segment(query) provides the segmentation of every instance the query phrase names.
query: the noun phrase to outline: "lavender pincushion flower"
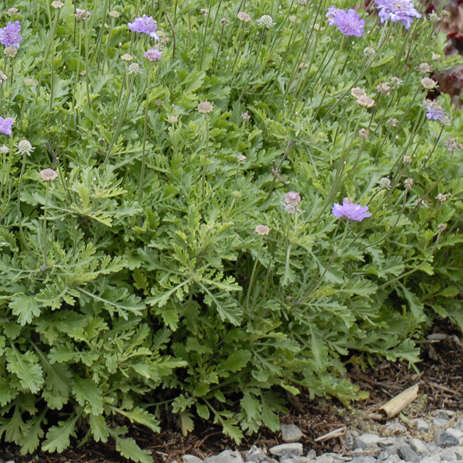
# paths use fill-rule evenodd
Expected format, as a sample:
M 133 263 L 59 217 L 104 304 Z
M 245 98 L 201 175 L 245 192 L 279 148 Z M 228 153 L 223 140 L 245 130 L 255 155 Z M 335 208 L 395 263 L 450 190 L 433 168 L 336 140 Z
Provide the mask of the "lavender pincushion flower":
M 22 36 L 20 35 L 21 25 L 19 19 L 13 23 L 9 21 L 4 28 L 0 28 L 0 43 L 7 47 L 19 48 L 21 40 L 22 40 Z
M 362 206 L 359 204 L 354 204 L 349 198 L 344 198 L 342 205 L 334 203 L 332 210 L 333 215 L 338 218 L 346 218 L 350 220 L 355 221 L 361 222 L 366 218 L 373 216 L 368 210 L 368 206 Z
M 144 57 L 148 60 L 152 62 L 156 62 L 160 60 L 162 55 L 162 53 L 160 50 L 153 48 L 151 48 L 144 53 Z
M 14 119 L 10 118 L 3 119 L 5 118 L 0 117 L 0 133 L 11 137 L 12 131 L 11 129 L 14 122 Z
M 143 17 L 137 17 L 132 23 L 128 23 L 128 26 L 131 31 L 138 33 L 143 33 L 148 35 L 156 40 L 159 40 L 159 36 L 156 34 L 157 28 L 157 22 L 150 16 L 143 15 Z
M 449 120 L 448 116 L 446 115 L 444 111 L 436 102 L 432 101 L 426 101 L 426 117 L 427 119 L 440 121 L 443 125 L 448 125 L 450 121 Z
M 336 8 L 335 6 L 331 6 L 328 10 L 326 16 L 328 19 L 328 24 L 336 26 L 343 35 L 348 36 L 355 36 L 359 37 L 363 35 L 364 29 L 365 21 L 360 17 L 354 9 L 345 10 Z
M 413 22 L 414 18 L 420 18 L 421 14 L 414 8 L 413 0 L 375 0 L 376 5 L 379 10 L 379 14 L 380 22 L 383 23 L 388 20 L 392 22 L 401 22 L 408 30 Z

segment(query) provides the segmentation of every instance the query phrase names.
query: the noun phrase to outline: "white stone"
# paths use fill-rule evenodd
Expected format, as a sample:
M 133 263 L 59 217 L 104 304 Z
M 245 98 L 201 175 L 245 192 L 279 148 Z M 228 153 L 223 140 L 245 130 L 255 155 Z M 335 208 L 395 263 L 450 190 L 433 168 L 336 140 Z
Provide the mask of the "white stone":
M 196 456 L 189 454 L 184 454 L 182 458 L 183 463 L 202 463 L 203 461 L 203 460 Z
M 269 451 L 271 454 L 279 457 L 300 456 L 303 454 L 303 447 L 301 443 L 284 443 L 286 444 L 281 444 L 270 448 Z
M 299 427 L 294 424 L 281 424 L 282 440 L 285 442 L 295 442 L 299 440 L 303 437 L 303 434 Z
M 243 459 L 238 451 L 225 450 L 217 455 L 212 456 L 208 457 L 203 461 L 206 463 L 243 463 Z
M 422 440 L 414 438 L 410 440 L 410 446 L 418 455 L 422 456 L 429 455 L 430 451 L 428 447 Z

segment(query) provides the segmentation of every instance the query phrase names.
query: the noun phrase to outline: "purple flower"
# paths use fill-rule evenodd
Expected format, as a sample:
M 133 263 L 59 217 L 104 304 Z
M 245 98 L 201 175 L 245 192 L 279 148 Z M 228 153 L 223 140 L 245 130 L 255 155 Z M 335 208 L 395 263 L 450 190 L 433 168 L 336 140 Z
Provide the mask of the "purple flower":
M 14 122 L 14 119 L 10 118 L 5 119 L 1 117 L 0 118 L 0 133 L 7 135 L 7 136 L 11 136 L 12 133 L 11 129 Z
M 153 48 L 151 48 L 144 53 L 144 57 L 148 60 L 152 62 L 156 62 L 160 60 L 161 58 L 162 53 L 160 50 Z
M 420 18 L 421 14 L 414 8 L 413 0 L 375 0 L 376 5 L 379 10 L 379 14 L 380 22 L 383 23 L 388 20 L 392 22 L 400 22 L 404 25 L 406 29 L 409 29 L 414 19 L 412 18 Z
M 332 210 L 333 216 L 340 218 L 346 218 L 350 220 L 355 221 L 361 222 L 366 218 L 373 216 L 368 210 L 368 206 L 362 206 L 359 204 L 355 204 L 348 198 L 344 198 L 342 206 L 338 203 L 334 203 Z
M 443 110 L 436 102 L 432 101 L 427 101 L 426 104 L 426 117 L 429 119 L 433 120 L 437 120 L 446 125 L 450 122 L 448 117 Z
M 326 16 L 328 19 L 328 24 L 336 26 L 343 35 L 348 36 L 355 36 L 359 37 L 363 35 L 365 21 L 360 17 L 354 9 L 345 10 L 336 8 L 335 6 L 331 6 L 328 10 Z
M 21 40 L 22 40 L 22 36 L 20 35 L 21 25 L 19 19 L 13 23 L 9 21 L 5 27 L 0 29 L 0 43 L 6 47 L 10 47 L 19 48 Z
M 129 29 L 137 33 L 143 33 L 148 35 L 156 40 L 160 40 L 156 33 L 157 29 L 157 22 L 150 16 L 143 15 L 143 17 L 134 18 L 136 19 L 132 23 L 128 23 Z

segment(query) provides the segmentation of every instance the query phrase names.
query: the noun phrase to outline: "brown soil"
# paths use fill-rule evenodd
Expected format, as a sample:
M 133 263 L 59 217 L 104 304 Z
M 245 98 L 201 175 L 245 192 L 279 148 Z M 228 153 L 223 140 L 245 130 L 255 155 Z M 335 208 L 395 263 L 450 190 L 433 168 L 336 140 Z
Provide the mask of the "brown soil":
M 366 430 L 375 429 L 382 424 L 367 417 L 385 402 L 410 386 L 419 383 L 419 397 L 404 412 L 401 423 L 408 427 L 412 427 L 407 418 L 414 418 L 426 415 L 436 409 L 463 410 L 463 346 L 459 332 L 446 323 L 442 322 L 434 326 L 433 336 L 423 344 L 422 357 L 418 372 L 408 368 L 407 363 L 380 363 L 365 372 L 356 367 L 351 369 L 348 373 L 353 382 L 369 393 L 369 399 L 352 404 L 352 408 L 348 410 L 335 401 L 323 400 L 309 400 L 307 395 L 302 394 L 292 403 L 289 414 L 281 418 L 282 423 L 294 423 L 305 433 L 302 442 L 306 451 L 313 449 L 317 452 L 346 452 L 345 437 L 338 437 L 318 442 L 314 439 L 343 426 Z M 183 454 L 190 453 L 202 458 L 228 448 L 237 448 L 234 443 L 220 433 L 220 427 L 203 424 L 202 428 L 186 437 L 176 430 L 168 430 L 156 435 L 140 427 L 134 427 L 130 429 L 131 434 L 143 448 L 151 450 L 156 462 L 165 462 L 180 461 Z M 88 445 L 65 451 L 62 455 L 40 453 L 34 456 L 22 457 L 17 454 L 17 449 L 10 447 L 6 449 L 5 458 L 14 458 L 16 462 L 81 463 L 119 463 L 125 461 L 115 452 L 113 443 L 103 444 L 86 444 Z M 238 448 L 245 451 L 252 445 L 267 447 L 281 443 L 281 434 L 263 430 L 257 435 L 245 439 Z

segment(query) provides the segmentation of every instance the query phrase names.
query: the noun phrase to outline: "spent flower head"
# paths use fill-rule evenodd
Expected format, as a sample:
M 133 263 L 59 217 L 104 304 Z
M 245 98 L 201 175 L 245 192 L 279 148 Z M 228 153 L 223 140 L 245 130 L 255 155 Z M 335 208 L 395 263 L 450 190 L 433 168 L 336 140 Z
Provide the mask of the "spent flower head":
M 126 61 L 131 61 L 133 60 L 133 56 L 127 53 L 126 53 L 122 55 L 121 56 L 121 60 Z
M 390 78 L 389 83 L 392 87 L 396 88 L 401 86 L 403 84 L 403 80 L 401 78 L 394 76 Z
M 64 3 L 62 1 L 56 0 L 52 2 L 51 5 L 53 8 L 58 9 L 62 8 L 64 5 Z
M 362 95 L 358 97 L 357 97 L 356 101 L 359 105 L 370 108 L 370 107 L 374 106 L 375 102 L 373 99 L 366 95 Z
M 19 48 L 22 37 L 20 33 L 21 29 L 21 25 L 19 19 L 13 23 L 9 21 L 4 28 L 0 28 L 0 43 L 6 47 Z
M 381 94 L 388 95 L 390 94 L 391 89 L 390 85 L 386 82 L 385 82 L 378 84 L 376 87 L 376 91 Z
M 128 67 L 128 73 L 131 74 L 136 74 L 140 73 L 140 66 L 138 63 L 134 62 L 135 63 L 131 63 Z
M 362 96 L 365 96 L 366 94 L 365 90 L 361 88 L 355 87 L 351 89 L 351 95 L 356 98 L 358 98 Z
M 10 148 L 6 145 L 4 144 L 0 146 L 0 154 L 8 154 L 10 152 Z
M 240 21 L 245 22 L 247 22 L 246 23 L 251 21 L 251 17 L 248 13 L 241 11 L 239 13 L 238 11 L 237 17 Z
M 159 40 L 159 37 L 156 32 L 158 27 L 157 22 L 150 16 L 143 15 L 142 17 L 137 17 L 132 23 L 128 23 L 128 26 L 131 31 L 141 34 L 146 34 L 155 39 L 155 40 Z
M 4 55 L 7 57 L 12 58 L 16 57 L 16 56 L 18 52 L 18 48 L 10 46 L 4 48 Z
M 27 139 L 22 139 L 24 140 L 19 141 L 17 145 L 17 152 L 22 155 L 29 155 L 34 151 L 34 147 L 31 144 Z
M 2 71 L 0 71 L 0 85 L 7 80 L 7 75 Z
M 443 202 L 447 201 L 452 195 L 451 193 L 445 193 L 447 194 L 440 193 L 436 195 L 436 199 L 442 203 Z
M 268 235 L 270 231 L 270 228 L 266 225 L 260 224 L 255 227 L 255 229 L 256 233 L 262 236 Z
M 13 16 L 17 14 L 18 12 L 18 8 L 14 7 L 12 7 L 8 9 L 7 12 L 9 16 Z
M 433 89 L 437 86 L 437 82 L 430 78 L 426 77 L 422 79 L 421 78 L 421 83 L 424 88 L 427 89 Z
M 401 22 L 407 30 L 409 29 L 415 18 L 421 18 L 421 14 L 415 9 L 412 0 L 374 0 L 379 11 L 380 22 L 383 23 L 387 21 L 396 22 Z
M 432 69 L 429 63 L 423 62 L 418 66 L 418 70 L 423 73 L 430 73 Z
M 270 15 L 262 15 L 261 17 L 256 20 L 257 24 L 262 27 L 271 28 L 275 25 L 275 23 L 273 19 Z
M 213 111 L 214 107 L 213 104 L 208 101 L 204 101 L 204 102 L 199 103 L 197 107 L 198 112 L 205 114 L 209 113 L 209 112 Z
M 391 186 L 391 180 L 387 177 L 382 177 L 378 182 L 380 188 L 385 189 L 389 189 Z
M 77 20 L 80 20 L 85 21 L 91 18 L 91 12 L 88 10 L 80 8 L 76 8 L 75 12 L 75 16 Z
M 149 61 L 152 62 L 156 62 L 160 60 L 162 55 L 162 52 L 159 50 L 155 48 L 151 48 L 144 53 L 144 57 Z
M 47 182 L 55 180 L 57 178 L 58 174 L 56 171 L 50 168 L 46 168 L 46 169 L 40 171 L 40 175 L 41 179 Z
M 344 198 L 342 205 L 335 203 L 332 208 L 332 213 L 335 217 L 340 218 L 345 218 L 352 221 L 356 221 L 360 222 L 367 218 L 371 217 L 372 215 L 368 210 L 368 206 L 362 206 L 358 204 L 353 203 L 350 198 Z
M 363 51 L 364 55 L 369 58 L 371 58 L 375 57 L 376 53 L 376 52 L 375 48 L 371 46 L 367 46 Z
M 111 10 L 108 14 L 109 16 L 113 18 L 117 18 L 120 17 L 121 13 L 119 11 L 115 10 Z
M 355 36 L 360 37 L 363 35 L 365 22 L 358 14 L 354 9 L 345 10 L 334 7 L 336 6 L 331 6 L 328 10 L 326 14 L 327 19 L 330 26 L 336 26 L 341 33 L 346 36 Z
M 12 126 L 14 122 L 14 118 L 4 118 L 0 117 L 0 134 L 5 134 L 3 135 L 11 136 L 12 132 Z
M 412 178 L 407 178 L 406 180 L 405 178 L 404 184 L 405 190 L 408 191 L 413 187 L 414 182 Z
M 290 191 L 284 195 L 283 206 L 288 213 L 293 214 L 294 214 L 299 211 L 298 206 L 302 200 L 302 199 L 299 193 L 294 191 Z

